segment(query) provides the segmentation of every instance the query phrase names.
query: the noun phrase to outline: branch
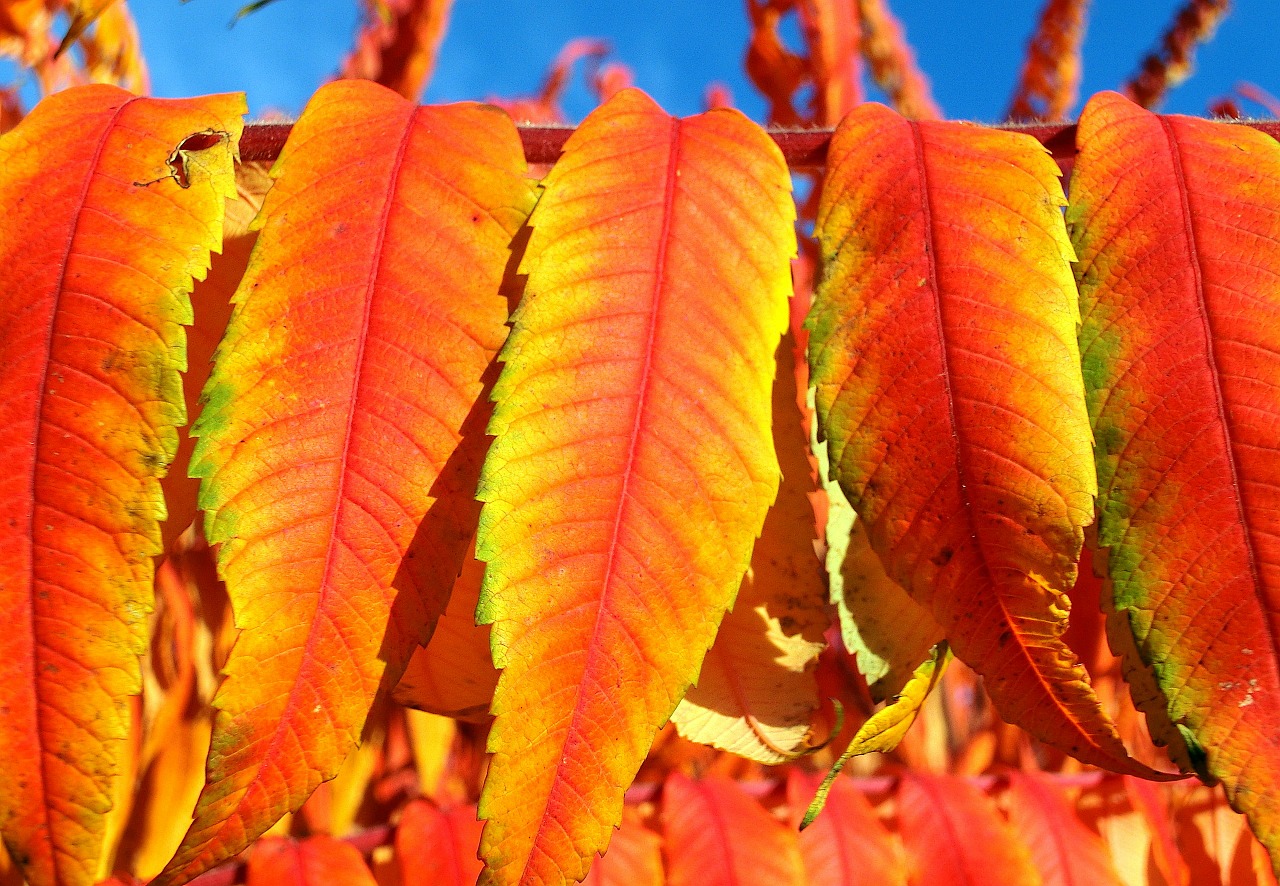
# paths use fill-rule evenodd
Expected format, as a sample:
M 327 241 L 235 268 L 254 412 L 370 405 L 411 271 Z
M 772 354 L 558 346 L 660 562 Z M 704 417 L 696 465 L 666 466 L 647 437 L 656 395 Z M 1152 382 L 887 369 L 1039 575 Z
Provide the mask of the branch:
M 802 130 L 770 128 L 769 133 L 781 150 L 789 166 L 794 169 L 812 169 L 821 167 L 825 162 L 827 149 L 832 133 L 831 129 L 808 129 Z M 245 162 L 268 162 L 276 159 L 292 128 L 291 124 L 272 123 L 247 125 L 240 143 L 241 158 Z M 551 164 L 557 160 L 566 141 L 575 129 L 567 126 L 520 125 L 519 129 L 527 161 L 532 164 Z M 1041 124 L 1027 125 L 1005 124 L 996 128 L 1026 133 L 1041 142 L 1058 162 L 1074 159 L 1075 154 L 1075 124 Z M 1249 126 L 1280 140 L 1280 122 L 1275 121 L 1235 123 Z

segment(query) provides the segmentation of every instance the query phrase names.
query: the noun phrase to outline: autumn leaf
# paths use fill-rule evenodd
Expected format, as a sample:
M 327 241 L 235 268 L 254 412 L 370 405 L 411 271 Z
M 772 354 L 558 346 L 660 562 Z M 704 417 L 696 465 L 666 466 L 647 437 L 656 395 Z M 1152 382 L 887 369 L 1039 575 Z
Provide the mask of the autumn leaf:
M 731 780 L 715 775 L 694 781 L 676 772 L 666 780 L 663 792 L 663 825 L 668 863 L 668 886 L 802 886 L 806 881 L 796 833 L 776 819 Z
M 736 111 L 718 110 L 684 120 L 672 119 L 639 91 L 626 89 L 578 127 L 544 184 L 522 266 L 529 283 L 502 356 L 505 366 L 495 388 L 494 440 L 483 469 L 477 556 L 487 564 L 477 620 L 492 623 L 494 663 L 503 669 L 494 700 L 489 749 L 494 755 L 480 804 L 487 883 L 580 880 L 620 819 L 624 787 L 632 781 L 655 735 L 691 683 L 749 564 L 750 550 L 778 487 L 778 468 L 770 434 L 774 353 L 787 321 L 793 210 L 785 164 L 773 141 Z
M 944 639 L 944 633 L 929 613 L 886 573 L 883 562 L 871 546 L 866 530 L 831 473 L 826 441 L 818 440 L 816 422 L 810 443 L 820 465 L 827 502 L 826 545 L 825 562 L 831 598 L 837 609 L 845 649 L 854 654 L 859 672 L 865 677 L 873 699 L 879 702 L 898 694 L 933 648 Z
M 1014 772 L 1009 775 L 1010 785 L 1007 797 L 1010 821 L 1015 823 L 1019 835 L 1025 843 L 1032 859 L 1043 880 L 1043 886 L 1076 886 L 1083 883 L 1092 886 L 1119 886 L 1120 881 L 1101 837 L 1085 825 L 1061 790 L 1046 775 Z
M 324 886 L 328 884 L 341 884 L 345 886 L 376 886 L 377 882 L 356 847 L 330 836 L 320 835 L 300 840 L 268 838 L 257 843 L 247 862 L 246 886 Z
M 872 806 L 850 778 L 837 778 L 830 784 L 823 813 L 800 833 L 799 841 L 808 883 L 834 886 L 906 886 L 908 873 L 901 845 L 880 820 Z M 787 778 L 787 798 L 795 823 L 799 824 L 800 812 L 810 806 L 819 785 L 818 779 L 792 769 Z
M 262 228 L 203 399 L 191 472 L 200 476 L 207 538 L 220 546 L 218 561 L 241 631 L 213 705 L 218 709 L 208 766 L 208 782 L 183 845 L 156 883 L 177 883 L 233 856 L 337 772 L 359 734 L 379 685 L 396 681 L 415 645 L 428 641 L 464 557 L 478 507 L 472 497 L 484 443 L 483 377 L 504 337 L 507 306 L 500 289 L 512 239 L 532 202 L 517 134 L 505 114 L 473 104 L 421 109 L 375 83 L 342 81 L 321 88 L 299 120 L 278 162 L 260 221 Z
M 933 886 L 985 886 L 992 883 L 1009 884 L 1013 886 L 1040 886 L 1042 880 L 1021 837 L 1001 816 L 993 801 L 976 786 L 964 778 L 917 773 L 902 776 L 897 793 L 899 829 L 911 864 L 911 883 L 927 883 Z
M 864 105 L 847 117 L 833 138 L 816 231 L 826 264 L 810 316 L 810 357 L 819 419 L 830 449 L 831 469 L 862 520 L 889 575 L 931 612 L 959 657 L 983 676 L 986 688 L 1002 717 L 1084 761 L 1134 774 L 1157 775 L 1129 757 L 1074 656 L 1062 641 L 1085 525 L 1091 521 L 1095 481 L 1076 339 L 1077 316 L 1056 166 L 1037 142 L 1025 136 L 953 123 L 914 123 L 879 105 Z
M 608 852 L 595 860 L 589 873 L 583 882 L 583 886 L 662 886 L 666 882 L 662 851 L 663 839 L 645 825 L 639 812 L 633 806 L 625 808 L 621 826 L 611 840 Z
M 424 800 L 415 800 L 405 807 L 396 830 L 395 845 L 401 886 L 474 886 L 483 867 L 476 854 L 482 829 L 474 806 L 458 806 L 446 810 Z
M 490 629 L 488 625 L 475 625 L 475 614 L 484 573 L 484 565 L 469 555 L 450 594 L 448 603 L 427 646 L 415 650 L 394 691 L 394 698 L 399 703 L 415 709 L 471 722 L 488 722 L 490 706 L 500 673 L 493 666 L 490 650 Z
M 1131 631 L 1142 660 L 1125 662 L 1131 671 L 1150 664 L 1164 698 L 1134 700 L 1176 726 L 1203 772 L 1222 780 L 1233 806 L 1247 815 L 1258 838 L 1280 860 L 1280 656 L 1275 599 L 1280 592 L 1280 510 L 1275 505 L 1280 476 L 1276 430 L 1280 419 L 1280 147 L 1268 136 L 1244 127 L 1150 114 L 1112 92 L 1092 99 L 1082 118 L 1069 219 L 1077 252 L 1083 322 L 1081 348 L 1100 479 L 1098 542 L 1104 547 L 1121 631 Z
M 767 515 L 748 570 L 731 611 L 725 617 L 696 681 L 671 717 L 683 737 L 766 763 L 781 763 L 803 753 L 823 737 L 813 737 L 813 715 L 819 704 L 815 671 L 829 617 L 826 611 L 827 592 L 816 551 L 814 511 L 809 497 L 816 490 L 804 449 L 805 434 L 797 398 L 792 339 L 787 335 L 778 351 L 778 366 L 773 389 L 773 440 L 781 462 L 783 477 L 776 502 Z
M 887 753 L 895 749 L 917 718 L 925 701 L 945 672 L 951 655 L 946 644 L 942 643 L 931 651 L 930 656 L 918 666 L 900 693 L 863 723 L 821 783 L 800 824 L 802 831 L 813 824 L 823 810 L 830 791 L 844 767 L 852 757 L 872 753 Z
M 112 86 L 75 89 L 45 100 L 0 144 L 0 386 L 7 396 L 0 398 L 0 515 L 8 529 L 0 540 L 0 606 L 10 619 L 0 678 L 0 831 L 31 884 L 95 882 L 105 822 L 128 725 L 128 699 L 141 691 L 138 656 L 146 647 L 146 616 L 152 607 L 152 556 L 160 552 L 159 524 L 166 513 L 158 484 L 177 448 L 176 426 L 185 423 L 179 372 L 186 366 L 183 324 L 191 320 L 188 293 L 219 244 L 224 200 L 232 190 L 232 167 L 245 103 L 240 95 L 170 102 L 140 99 Z M 184 169 L 185 187 L 173 170 Z

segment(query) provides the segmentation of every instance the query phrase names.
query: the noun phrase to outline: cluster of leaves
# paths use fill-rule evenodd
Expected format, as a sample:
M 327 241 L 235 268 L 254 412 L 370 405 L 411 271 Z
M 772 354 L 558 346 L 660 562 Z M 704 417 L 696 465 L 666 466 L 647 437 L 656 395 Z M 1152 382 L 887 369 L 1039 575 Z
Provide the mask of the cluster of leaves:
M 244 99 L 234 95 L 160 103 L 102 86 L 52 96 L 0 141 L 0 299 L 7 538 L 0 545 L 0 599 L 18 620 L 13 654 L 0 665 L 1 746 L 13 764 L 0 774 L 0 832 L 30 882 L 94 883 L 110 846 L 129 871 L 180 884 L 230 859 L 289 814 L 312 807 L 323 783 L 349 826 L 363 797 L 402 816 L 396 856 L 406 883 L 433 863 L 480 854 L 447 876 L 491 882 L 714 880 L 758 846 L 751 873 L 761 882 L 805 882 L 849 833 L 880 842 L 888 880 L 930 878 L 939 858 L 982 857 L 1020 883 L 1106 865 L 1106 852 L 1022 846 L 972 784 L 907 775 L 878 787 L 879 817 L 837 771 L 854 754 L 894 753 L 956 656 L 975 670 L 1000 713 L 1045 744 L 1024 747 L 1023 767 L 1053 767 L 1057 752 L 1131 776 L 1165 779 L 1122 709 L 1119 730 L 1063 635 L 1094 506 L 1111 635 L 1154 736 L 1186 770 L 1218 780 L 1273 854 L 1280 839 L 1274 610 L 1280 235 L 1280 147 L 1256 129 L 1152 115 L 1113 93 L 1095 97 L 1081 122 L 1068 211 L 1056 167 L 1032 136 L 908 118 L 858 100 L 851 46 L 914 117 L 937 114 L 883 3 L 860 4 L 856 20 L 823 3 L 749 3 L 755 29 L 748 65 L 782 121 L 839 122 L 821 183 L 796 207 L 784 158 L 764 131 L 729 109 L 676 121 L 607 67 L 593 77 L 603 99 L 535 188 L 512 120 L 494 107 L 420 108 L 382 87 L 348 80 L 317 92 L 271 171 L 236 163 Z M 480 725 L 484 736 L 450 729 L 471 751 L 441 813 L 370 770 L 395 721 L 388 699 Z M 409 27 L 429 60 L 449 5 L 373 4 L 356 64 L 414 94 L 431 67 L 395 37 Z M 690 781 L 649 747 L 668 719 L 681 736 L 767 764 L 792 763 L 787 788 L 757 791 L 772 815 L 725 781 Z M 1097 844 L 1067 801 L 1033 778 L 994 782 L 1006 807 Z M 250 880 L 325 861 L 355 850 L 326 840 L 254 852 Z M 569 46 L 540 95 L 510 109 L 551 119 L 571 63 L 602 49 L 586 41 Z M 837 764 L 820 791 L 834 806 L 798 839 L 776 819 L 798 819 L 817 782 L 799 772 L 824 759 Z M 413 772 L 424 787 L 458 769 L 457 743 L 421 741 Z M 1091 781 L 1158 823 L 1151 789 L 1131 779 Z M 1183 877 L 1168 824 L 1149 842 L 1168 881 Z M 624 802 L 636 776 L 664 785 L 661 806 Z M 781 46 L 778 21 L 802 14 L 807 53 Z M 816 225 L 794 266 L 796 209 Z M 843 729 L 826 696 L 843 698 L 853 720 Z M 453 833 L 447 854 L 417 830 Z M 591 870 L 620 822 L 619 847 Z M 1072 11 L 1048 4 L 1041 28 Z M 164 607 L 151 630 L 153 581 Z M 951 806 L 961 829 L 936 827 Z

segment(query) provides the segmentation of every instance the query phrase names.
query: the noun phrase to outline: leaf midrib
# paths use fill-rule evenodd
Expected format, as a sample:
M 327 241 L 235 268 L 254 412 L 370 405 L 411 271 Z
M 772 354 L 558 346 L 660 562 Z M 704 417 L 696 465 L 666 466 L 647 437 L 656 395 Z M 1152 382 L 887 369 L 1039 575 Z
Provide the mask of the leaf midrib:
M 669 248 L 681 153 L 681 119 L 673 116 L 670 120 L 669 151 L 662 204 L 663 215 L 659 234 L 652 292 L 652 304 L 633 424 L 606 559 L 600 600 L 587 648 L 587 657 L 583 667 L 583 676 L 592 672 L 601 649 L 600 636 L 615 574 L 614 565 L 632 478 L 634 474 L 638 444 L 651 385 L 652 368 Z M 578 722 L 582 714 L 582 679 L 579 679 L 572 714 L 552 778 L 551 785 L 532 843 L 518 882 L 526 883 L 535 853 L 551 817 L 549 810 L 564 781 L 562 773 L 569 756 L 568 749 L 578 741 Z

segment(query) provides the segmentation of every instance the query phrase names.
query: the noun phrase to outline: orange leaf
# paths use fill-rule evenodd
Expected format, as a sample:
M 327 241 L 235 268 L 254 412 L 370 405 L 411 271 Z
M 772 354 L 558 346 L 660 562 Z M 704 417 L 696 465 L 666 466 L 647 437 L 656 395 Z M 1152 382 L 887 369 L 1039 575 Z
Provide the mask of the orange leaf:
M 897 793 L 899 827 L 912 869 L 911 883 L 927 883 L 931 886 L 985 886 L 996 883 L 1006 886 L 1039 886 L 1041 879 L 1020 836 L 1000 815 L 993 801 L 969 781 L 956 777 L 915 774 L 903 776 Z
M 668 116 L 641 92 L 626 89 L 587 118 L 544 183 L 524 261 L 529 283 L 502 358 L 506 364 L 495 388 L 494 440 L 483 470 L 477 556 L 488 563 L 477 618 L 493 624 L 494 663 L 504 668 L 493 703 L 492 762 L 479 808 L 487 822 L 482 847 L 490 883 L 580 880 L 621 817 L 623 790 L 634 777 L 654 737 L 695 677 L 725 610 L 732 604 L 779 480 L 770 431 L 774 353 L 786 325 L 793 210 L 785 164 L 773 141 L 736 111 L 717 110 L 681 121 Z
M 380 683 L 394 684 L 416 644 L 428 641 L 463 559 L 478 507 L 472 498 L 483 441 L 482 379 L 504 337 L 507 305 L 499 290 L 513 237 L 532 200 L 517 133 L 505 114 L 472 104 L 420 109 L 383 87 L 360 81 L 338 81 L 318 91 L 284 147 L 261 218 L 263 227 L 204 397 L 192 472 L 201 476 L 208 539 L 220 545 L 218 562 L 241 629 L 219 690 L 207 785 L 184 843 L 157 882 L 176 883 L 233 856 L 335 774 L 357 739 Z
M 490 650 L 490 626 L 475 624 L 475 614 L 484 573 L 484 565 L 469 555 L 450 595 L 448 603 L 427 646 L 415 650 L 394 692 L 394 698 L 399 703 L 419 710 L 477 723 L 490 720 L 489 707 L 500 675 L 493 665 Z
M 611 841 L 608 852 L 595 860 L 587 877 L 583 882 L 584 886 L 663 886 L 665 879 L 662 852 L 662 838 L 646 827 L 637 811 L 632 807 L 626 807 L 620 828 Z
M 1105 546 L 1116 612 L 1113 629 L 1133 636 L 1140 659 L 1127 657 L 1132 682 L 1149 665 L 1164 697 L 1134 699 L 1147 711 L 1156 735 L 1176 727 L 1199 769 L 1223 781 L 1234 808 L 1247 814 L 1255 832 L 1280 865 L 1280 609 L 1280 443 L 1280 146 L 1264 134 L 1241 126 L 1150 114 L 1113 92 L 1093 98 L 1082 117 L 1069 218 L 1080 259 L 1078 268 L 1084 324 L 1081 339 L 1089 406 L 1094 426 L 1100 493 L 1099 545 Z
M 732 781 L 718 776 L 711 776 L 695 781 L 675 772 L 666 780 L 663 795 L 663 817 L 669 886 L 802 886 L 806 880 L 796 832 L 783 825 Z
M 351 844 L 323 835 L 300 840 L 268 838 L 257 843 L 248 859 L 246 886 L 326 886 L 331 883 L 346 886 L 376 886 L 376 881 L 357 849 Z
M 1062 641 L 1085 525 L 1091 521 L 1095 479 L 1075 334 L 1078 320 L 1056 165 L 1030 137 L 954 123 L 914 123 L 879 105 L 864 105 L 845 118 L 833 139 L 817 225 L 826 267 L 808 322 L 818 417 L 829 443 L 832 471 L 860 515 L 888 573 L 932 613 L 961 659 L 979 672 L 1001 716 L 1084 761 L 1134 774 L 1157 775 L 1129 757 L 1073 654 Z
M 11 621 L 0 671 L 0 832 L 33 884 L 94 882 L 102 847 L 103 829 L 128 725 L 128 698 L 141 690 L 137 656 L 146 648 L 146 617 L 152 602 L 152 556 L 160 552 L 159 522 L 165 517 L 159 482 L 175 452 L 177 426 L 184 423 L 180 377 L 185 361 L 183 323 L 189 321 L 192 278 L 204 274 L 219 237 L 244 104 L 240 95 L 178 101 L 140 100 L 115 87 L 70 90 L 43 102 L 0 142 L 0 387 L 0 521 L 0 608 Z
M 815 486 L 804 451 L 805 433 L 797 400 L 792 339 L 788 334 L 779 350 L 773 397 L 773 438 L 780 457 L 783 477 L 776 504 L 769 511 L 732 611 L 726 614 L 696 682 L 671 716 L 682 736 L 765 763 L 780 763 L 806 751 L 811 745 L 813 713 L 819 704 L 815 671 L 828 619 L 822 565 L 815 551 L 815 521 L 810 498 Z
M 1019 836 L 1026 842 L 1034 863 L 1041 874 L 1044 886 L 1076 886 L 1083 883 L 1092 886 L 1119 886 L 1120 882 L 1101 837 L 1082 822 L 1067 799 L 1051 781 L 1037 774 L 1010 773 L 1010 789 L 1008 795 L 1009 817 L 1016 825 Z
M 906 886 L 908 873 L 901 846 L 885 827 L 864 795 L 849 778 L 837 778 L 830 786 L 823 812 L 798 836 L 808 882 L 828 886 Z M 787 797 L 794 824 L 798 824 L 802 812 L 810 805 L 821 779 L 792 769 L 787 782 Z
M 474 886 L 483 868 L 476 854 L 483 826 L 477 819 L 475 806 L 461 806 L 443 810 L 425 800 L 415 800 L 405 808 L 396 831 L 395 847 L 402 886 Z

